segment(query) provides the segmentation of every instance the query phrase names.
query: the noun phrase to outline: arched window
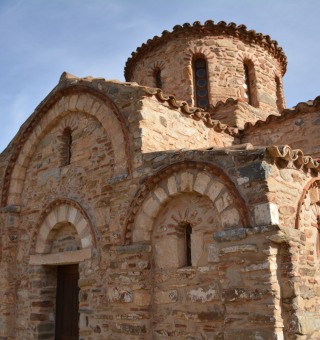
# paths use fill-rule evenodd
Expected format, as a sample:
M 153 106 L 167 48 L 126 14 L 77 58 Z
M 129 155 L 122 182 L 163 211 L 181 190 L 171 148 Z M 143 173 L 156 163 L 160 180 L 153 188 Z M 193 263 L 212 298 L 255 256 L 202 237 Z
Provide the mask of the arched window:
M 280 111 L 281 113 L 284 108 L 283 102 L 282 89 L 280 80 L 278 76 L 275 76 L 276 90 L 276 103 L 279 113 Z
M 205 109 L 209 105 L 208 88 L 208 80 L 207 63 L 205 59 L 201 57 L 195 59 L 193 63 L 194 83 L 194 93 L 195 105 L 201 108 Z
M 66 127 L 63 132 L 62 136 L 61 137 L 62 142 L 61 153 L 62 166 L 64 166 L 69 165 L 71 161 L 71 157 L 72 137 L 72 133 L 71 128 L 67 127 Z
M 256 83 L 254 67 L 253 63 L 250 61 L 248 61 L 243 64 L 244 70 L 244 81 L 243 85 L 244 89 L 244 97 L 250 105 L 256 107 L 258 106 L 257 97 Z
M 161 70 L 158 68 L 154 70 L 154 78 L 155 86 L 158 88 L 162 89 L 162 85 Z
M 251 91 L 249 75 L 249 70 L 248 65 L 244 64 L 244 81 L 245 97 L 248 101 L 249 104 L 252 104 L 251 97 Z

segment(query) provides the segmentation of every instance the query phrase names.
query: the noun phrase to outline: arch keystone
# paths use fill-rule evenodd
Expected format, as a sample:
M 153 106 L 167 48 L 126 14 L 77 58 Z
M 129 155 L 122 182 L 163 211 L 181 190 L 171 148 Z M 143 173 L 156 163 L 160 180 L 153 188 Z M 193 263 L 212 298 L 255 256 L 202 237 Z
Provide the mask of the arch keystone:
M 195 189 L 193 190 L 202 194 L 204 194 L 209 183 L 211 179 L 210 176 L 204 173 L 198 173 L 196 177 L 193 188 Z

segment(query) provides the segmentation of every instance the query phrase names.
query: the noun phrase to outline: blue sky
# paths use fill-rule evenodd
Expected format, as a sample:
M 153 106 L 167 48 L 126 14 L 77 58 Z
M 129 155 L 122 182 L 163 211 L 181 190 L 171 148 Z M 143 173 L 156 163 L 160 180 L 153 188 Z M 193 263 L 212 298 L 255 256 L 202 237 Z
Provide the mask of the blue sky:
M 232 22 L 245 25 L 278 41 L 288 58 L 288 68 L 284 80 L 284 90 L 288 108 L 302 101 L 313 99 L 320 94 L 319 84 L 320 72 L 320 46 L 319 41 L 320 27 L 319 22 L 320 0 L 163 0 L 159 1 L 147 0 L 0 0 L 0 63 L 1 67 L 0 88 L 0 152 L 4 149 L 16 133 L 21 125 L 57 83 L 62 72 L 66 71 L 79 77 L 90 76 L 124 80 L 123 69 L 127 59 L 135 49 L 148 39 L 160 34 L 164 29 L 171 30 L 174 25 L 197 21 L 203 22 L 208 20 Z

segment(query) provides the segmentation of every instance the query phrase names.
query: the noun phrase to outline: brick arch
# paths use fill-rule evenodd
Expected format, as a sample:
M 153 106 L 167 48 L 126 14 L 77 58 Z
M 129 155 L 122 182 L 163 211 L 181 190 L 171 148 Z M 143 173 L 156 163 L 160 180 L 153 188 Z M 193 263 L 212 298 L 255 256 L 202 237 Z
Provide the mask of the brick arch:
M 227 192 L 232 199 L 232 203 L 235 207 L 240 217 L 241 226 L 249 226 L 248 212 L 244 201 L 233 182 L 230 179 L 221 169 L 211 164 L 196 162 L 184 162 L 168 166 L 149 178 L 142 189 L 136 195 L 132 203 L 125 226 L 125 242 L 128 244 L 132 242 L 145 242 L 151 240 L 151 235 L 153 223 L 163 205 L 172 197 L 178 194 L 186 192 L 194 192 L 208 197 L 213 203 L 219 211 L 217 198 L 222 191 Z M 190 171 L 196 170 L 196 174 Z
M 81 241 L 81 245 L 82 249 L 91 248 L 96 248 L 96 237 L 88 217 L 80 205 L 74 201 L 66 199 L 58 199 L 48 205 L 42 213 L 36 228 L 31 251 L 36 254 L 45 254 L 49 252 L 48 246 L 50 242 L 50 235 L 57 225 L 68 222 L 73 225 Z
M 130 148 L 124 120 L 116 107 L 106 95 L 102 94 L 98 91 L 85 87 L 75 85 L 57 92 L 39 107 L 30 118 L 30 121 L 20 133 L 14 143 L 15 147 L 6 170 L 1 202 L 2 207 L 8 204 L 19 205 L 28 163 L 36 147 L 47 131 L 51 128 L 58 118 L 69 112 L 80 112 L 94 116 L 101 124 L 108 133 L 113 149 L 118 151 L 115 154 L 115 162 L 114 175 L 128 175 L 131 171 Z
M 201 57 L 205 59 L 207 64 L 208 72 L 208 79 L 210 74 L 213 74 L 214 70 L 214 61 L 216 58 L 214 54 L 209 48 L 205 47 L 194 47 L 193 49 L 189 49 L 184 58 L 188 65 L 188 72 L 190 77 L 192 78 L 193 76 L 193 62 L 195 58 Z M 192 91 L 193 93 L 193 89 L 192 87 Z
M 210 84 L 211 84 L 210 79 L 210 75 L 214 73 L 215 60 L 216 58 L 215 54 L 207 47 L 202 46 L 200 47 L 195 46 L 191 49 L 189 49 L 184 58 L 187 64 L 187 72 L 189 77 L 191 81 L 189 85 L 189 91 L 192 97 L 192 105 L 197 106 L 195 83 L 194 68 L 194 60 L 198 58 L 202 58 L 206 61 L 207 71 L 207 83 L 206 87 L 207 91 L 207 97 L 208 105 L 213 104 L 211 103 L 212 97 L 212 90 Z
M 248 61 L 252 62 L 256 69 L 258 67 L 259 63 L 258 59 L 254 54 L 250 54 L 243 52 L 239 52 L 237 56 L 237 58 L 241 63 L 250 62 Z
M 315 205 L 316 203 L 320 204 L 320 178 L 314 178 L 307 183 L 303 190 L 303 192 L 298 202 L 295 219 L 295 229 L 300 229 L 300 216 L 308 194 L 309 194 L 310 190 L 315 190 L 318 192 L 313 195 L 314 197 L 314 209 L 312 209 L 312 213 L 314 214 L 314 219 L 317 220 L 319 219 L 319 224 L 320 222 L 320 208 Z M 318 227 L 316 228 L 320 227 L 315 225 L 312 227 Z
M 186 54 L 184 59 L 190 63 L 191 64 L 194 58 L 197 57 L 203 57 L 208 61 L 215 59 L 215 54 L 209 49 L 211 48 L 200 46 L 202 47 L 197 47 L 197 46 L 192 49 L 189 49 L 187 53 Z M 209 65 L 209 62 L 208 63 Z
M 159 61 L 157 61 L 153 63 L 152 68 L 151 66 L 147 74 L 152 77 L 153 76 L 155 71 L 159 70 L 162 71 L 165 67 L 165 62 L 161 60 Z

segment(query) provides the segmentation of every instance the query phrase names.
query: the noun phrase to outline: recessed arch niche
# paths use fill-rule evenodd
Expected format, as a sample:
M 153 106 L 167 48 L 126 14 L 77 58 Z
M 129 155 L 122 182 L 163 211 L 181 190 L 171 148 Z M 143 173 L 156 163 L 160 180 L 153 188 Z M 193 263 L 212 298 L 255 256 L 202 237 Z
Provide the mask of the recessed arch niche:
M 34 236 L 34 243 L 32 249 L 32 253 L 30 257 L 30 264 L 55 265 L 77 263 L 91 258 L 93 249 L 96 249 L 96 239 L 91 225 L 85 213 L 77 203 L 66 200 L 52 202 L 50 206 L 45 209 L 46 213 L 41 220 Z
M 152 234 L 154 223 L 162 207 L 173 197 L 179 194 L 188 193 L 192 193 L 205 196 L 210 200 L 219 213 L 223 228 L 227 228 L 245 226 L 249 225 L 248 218 L 248 214 L 245 203 L 234 184 L 224 172 L 219 168 L 205 163 L 187 162 L 173 165 L 161 170 L 159 173 L 151 177 L 142 189 L 137 194 L 134 200 L 127 220 L 125 233 L 126 243 L 150 242 Z
M 3 188 L 1 202 L 2 206 L 11 205 L 21 205 L 21 197 L 29 163 L 36 148 L 39 143 L 60 117 L 64 116 L 69 112 L 79 112 L 93 116 L 99 121 L 102 126 L 108 133 L 112 145 L 112 149 L 117 151 L 115 157 L 114 176 L 126 176 L 131 172 L 130 149 L 126 132 L 125 122 L 115 106 L 108 97 L 95 90 L 79 88 L 75 86 L 56 93 L 50 99 L 50 103 L 38 108 L 36 112 L 30 117 L 30 123 L 20 133 L 17 137 L 15 150 L 13 152 L 5 173 L 6 180 Z

